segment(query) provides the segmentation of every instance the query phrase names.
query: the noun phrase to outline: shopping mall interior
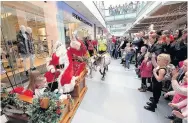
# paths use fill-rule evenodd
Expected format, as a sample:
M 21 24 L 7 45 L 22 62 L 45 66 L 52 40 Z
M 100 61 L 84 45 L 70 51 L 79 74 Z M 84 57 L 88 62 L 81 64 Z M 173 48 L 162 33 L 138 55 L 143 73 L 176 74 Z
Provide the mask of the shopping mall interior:
M 187 1 L 113 1 L 85 1 L 0 1 L 1 9 L 1 51 L 1 65 L 0 69 L 1 75 L 1 102 L 1 123 L 25 123 L 29 122 L 44 123 L 152 123 L 187 123 L 188 119 L 187 94 L 188 76 L 187 67 L 188 63 L 187 54 L 187 11 L 188 5 Z

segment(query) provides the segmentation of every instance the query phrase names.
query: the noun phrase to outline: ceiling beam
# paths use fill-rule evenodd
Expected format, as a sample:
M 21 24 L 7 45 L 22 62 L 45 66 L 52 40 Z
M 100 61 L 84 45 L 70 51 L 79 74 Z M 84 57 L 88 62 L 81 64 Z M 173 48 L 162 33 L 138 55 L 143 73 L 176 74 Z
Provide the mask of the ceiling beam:
M 162 15 L 152 16 L 146 17 L 146 19 L 159 18 L 166 17 L 175 16 L 182 15 L 186 15 L 188 13 L 186 12 L 177 12 L 179 13 L 166 14 Z
M 139 23 L 136 25 L 143 25 L 148 24 L 152 24 L 165 23 L 169 23 L 175 20 L 171 20 L 169 21 L 163 21 L 155 22 L 143 23 Z

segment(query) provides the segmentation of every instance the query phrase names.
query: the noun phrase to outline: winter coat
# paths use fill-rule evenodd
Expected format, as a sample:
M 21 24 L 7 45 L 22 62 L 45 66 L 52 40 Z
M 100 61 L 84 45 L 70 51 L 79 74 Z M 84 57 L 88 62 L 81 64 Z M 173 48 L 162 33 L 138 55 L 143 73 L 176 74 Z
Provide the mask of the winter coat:
M 144 42 L 142 38 L 139 39 L 134 41 L 133 42 L 132 44 L 136 46 L 137 47 L 138 47 L 137 51 L 139 52 L 141 48 L 144 44 Z
M 25 41 L 25 39 L 21 32 L 21 30 L 17 35 L 17 40 L 18 52 L 21 54 L 25 55 L 29 53 L 30 54 L 34 54 L 34 46 L 32 37 L 26 32 L 25 32 L 27 36 L 27 41 L 26 41 L 28 44 L 27 43 L 28 47 L 28 53 L 27 51 Z
M 153 67 L 151 62 L 147 61 L 146 63 L 145 59 L 140 66 L 139 68 L 140 70 L 141 77 L 148 78 L 152 77 L 152 71 Z
M 172 61 L 175 66 L 177 66 L 180 61 L 184 61 L 187 57 L 187 44 L 185 44 L 182 42 L 177 42 L 174 47 L 174 55 L 173 53 L 174 57 L 173 61 Z
M 162 44 L 156 43 L 154 44 L 148 48 L 148 52 L 153 53 L 155 53 L 158 57 L 159 54 L 164 53 L 164 48 Z
M 144 57 L 146 53 L 143 54 L 140 54 L 137 58 L 137 64 L 140 65 L 141 65 L 142 61 L 143 63 Z

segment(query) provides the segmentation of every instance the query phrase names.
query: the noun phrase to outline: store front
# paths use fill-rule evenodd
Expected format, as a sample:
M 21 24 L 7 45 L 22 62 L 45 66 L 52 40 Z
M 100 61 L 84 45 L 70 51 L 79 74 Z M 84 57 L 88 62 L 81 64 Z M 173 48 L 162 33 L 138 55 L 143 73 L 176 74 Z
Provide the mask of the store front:
M 78 32 L 78 36 L 80 40 L 83 40 L 84 37 L 91 36 L 92 39 L 94 39 L 94 25 L 82 15 L 66 4 L 65 2 L 60 1 L 58 2 L 57 3 L 58 11 L 62 14 L 63 20 L 64 25 L 65 37 L 66 42 L 68 42 L 73 38 L 72 35 L 73 37 L 73 32 L 76 31 Z
M 37 69 L 42 73 L 44 72 L 46 59 L 52 52 L 54 42 L 58 40 L 64 41 L 64 32 L 58 31 L 64 29 L 63 21 L 61 21 L 61 18 L 58 18 L 56 2 L 48 2 L 46 3 L 42 1 L 40 2 L 19 2 L 1 2 L 1 62 L 3 67 L 7 73 L 7 75 L 2 72 L 1 77 L 2 82 L 7 83 L 9 80 L 6 78 L 9 76 L 12 82 L 17 84 L 26 80 L 27 76 L 25 76 L 30 69 L 35 68 L 41 67 L 41 69 Z M 27 55 L 22 55 L 18 46 L 18 39 L 20 42 L 20 36 L 22 37 L 21 27 L 25 28 L 26 33 L 23 33 L 23 37 L 28 39 L 28 41 L 33 42 L 33 52 L 27 52 Z M 32 30 L 32 33 L 27 32 L 29 28 Z M 29 34 L 30 38 L 26 35 Z M 51 8 L 49 12 L 49 7 Z
M 1 80 L 5 83 L 9 83 L 8 76 L 10 77 L 12 82 L 17 84 L 23 82 L 27 77 L 27 71 L 28 71 L 35 67 L 42 73 L 47 69 L 45 68 L 46 58 L 52 54 L 53 48 L 56 40 L 62 41 L 64 43 L 68 44 L 73 37 L 73 32 L 76 31 L 78 32 L 78 36 L 81 41 L 84 37 L 91 36 L 92 39 L 94 39 L 94 25 L 82 15 L 73 9 L 64 2 L 58 1 L 60 2 L 46 1 L 48 2 L 43 1 L 39 1 L 23 2 L 22 1 L 16 2 L 12 2 L 6 1 L 8 2 L 1 2 L 1 48 L 3 52 L 1 52 L 1 61 L 3 67 L 7 73 L 7 75 L 3 73 L 1 75 Z M 31 36 L 31 41 L 33 42 L 34 48 L 33 53 L 29 53 L 29 55 L 25 56 L 21 55 L 20 51 L 18 48 L 18 42 L 19 33 L 22 37 L 22 32 L 20 27 L 24 27 L 26 32 L 29 27 L 32 31 Z

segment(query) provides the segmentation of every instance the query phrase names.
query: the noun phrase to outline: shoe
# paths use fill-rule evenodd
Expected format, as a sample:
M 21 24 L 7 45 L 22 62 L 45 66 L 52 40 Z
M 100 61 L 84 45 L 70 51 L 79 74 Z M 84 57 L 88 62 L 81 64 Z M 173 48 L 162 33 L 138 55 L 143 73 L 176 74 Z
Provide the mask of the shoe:
M 150 87 L 148 87 L 147 90 L 148 91 L 152 92 L 152 88 Z
M 139 91 L 143 88 L 141 87 L 137 89 L 139 90 Z
M 143 87 L 142 89 L 138 91 L 142 92 L 146 92 L 146 89 L 144 88 Z
M 27 77 L 29 75 L 28 71 L 25 71 Z
M 175 119 L 175 116 L 174 115 L 170 115 L 165 117 L 168 119 L 173 120 Z
M 123 62 L 119 63 L 122 64 L 123 64 Z
M 144 110 L 145 109 L 149 111 L 155 112 L 155 108 L 151 106 L 144 106 Z
M 157 108 L 157 105 L 152 104 L 154 103 L 149 102 L 145 103 L 149 106 L 154 106 L 154 108 Z
M 148 98 L 154 100 L 154 97 L 153 97 Z
M 152 98 L 150 98 L 149 101 L 153 102 L 155 100 Z

